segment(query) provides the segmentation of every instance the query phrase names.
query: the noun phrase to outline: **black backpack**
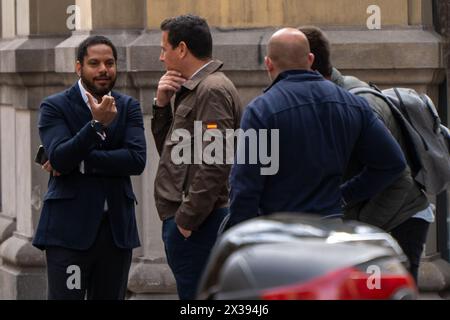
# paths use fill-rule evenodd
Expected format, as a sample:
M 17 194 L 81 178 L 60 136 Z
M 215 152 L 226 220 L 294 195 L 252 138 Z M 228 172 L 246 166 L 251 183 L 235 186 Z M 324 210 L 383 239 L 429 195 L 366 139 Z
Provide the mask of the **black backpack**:
M 387 89 L 382 91 L 372 85 L 369 87 L 359 87 L 348 90 L 355 95 L 370 93 L 384 100 L 389 106 L 391 111 L 400 127 L 405 140 L 408 163 L 411 169 L 415 181 L 430 195 L 435 195 L 440 193 L 448 188 L 450 184 L 450 157 L 448 141 L 445 137 L 448 132 L 444 132 L 441 123 L 438 113 L 431 99 L 426 94 L 418 94 L 414 89 L 400 88 L 395 88 Z

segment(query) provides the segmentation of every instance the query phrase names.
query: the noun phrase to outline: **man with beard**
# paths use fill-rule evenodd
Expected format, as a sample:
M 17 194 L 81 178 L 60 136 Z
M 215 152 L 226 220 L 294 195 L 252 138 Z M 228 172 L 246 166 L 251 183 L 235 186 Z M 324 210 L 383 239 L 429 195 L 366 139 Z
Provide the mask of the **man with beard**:
M 40 106 L 39 133 L 49 161 L 42 167 L 50 172 L 49 184 L 33 245 L 46 251 L 49 299 L 124 299 L 132 255 L 132 249 L 140 245 L 136 224 L 134 206 L 136 201 L 129 176 L 142 174 L 146 161 L 146 146 L 142 115 L 139 102 L 128 96 L 112 91 L 115 83 L 117 70 L 117 50 L 110 40 L 102 36 L 91 36 L 82 42 L 78 48 L 76 71 L 80 79 L 70 89 L 46 98 Z

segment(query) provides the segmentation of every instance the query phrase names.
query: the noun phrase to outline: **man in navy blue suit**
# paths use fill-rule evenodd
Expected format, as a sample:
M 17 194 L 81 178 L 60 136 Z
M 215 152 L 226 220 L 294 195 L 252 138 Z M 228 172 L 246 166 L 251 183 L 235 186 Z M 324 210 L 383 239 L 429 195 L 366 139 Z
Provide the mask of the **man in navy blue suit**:
M 46 251 L 49 299 L 125 299 L 133 248 L 140 246 L 135 217 L 135 198 L 129 176 L 142 174 L 146 161 L 146 145 L 142 115 L 139 102 L 128 96 L 112 91 L 115 83 L 117 70 L 117 50 L 110 40 L 102 36 L 91 36 L 82 42 L 78 48 L 76 71 L 80 79 L 70 89 L 46 98 L 40 106 L 39 133 L 49 161 L 42 167 L 51 173 L 40 219 L 33 243 L 37 247 Z

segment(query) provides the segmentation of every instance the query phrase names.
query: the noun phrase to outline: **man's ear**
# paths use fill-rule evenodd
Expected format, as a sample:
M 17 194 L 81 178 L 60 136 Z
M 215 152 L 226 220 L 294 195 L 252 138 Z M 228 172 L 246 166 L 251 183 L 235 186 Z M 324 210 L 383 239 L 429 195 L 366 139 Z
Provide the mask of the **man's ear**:
M 309 53 L 308 56 L 308 58 L 307 59 L 309 68 L 311 68 L 311 67 L 313 64 L 315 60 L 315 57 L 313 53 Z
M 265 63 L 266 68 L 269 72 L 273 71 L 274 68 L 272 60 L 267 56 L 266 56 L 264 61 Z
M 77 75 L 79 76 L 77 77 L 81 77 L 81 70 L 82 66 L 80 61 L 78 60 L 77 59 L 75 67 Z
M 184 58 L 187 54 L 188 52 L 188 48 L 185 42 L 183 41 L 181 41 L 178 46 L 177 48 L 179 51 L 179 56 L 180 58 Z

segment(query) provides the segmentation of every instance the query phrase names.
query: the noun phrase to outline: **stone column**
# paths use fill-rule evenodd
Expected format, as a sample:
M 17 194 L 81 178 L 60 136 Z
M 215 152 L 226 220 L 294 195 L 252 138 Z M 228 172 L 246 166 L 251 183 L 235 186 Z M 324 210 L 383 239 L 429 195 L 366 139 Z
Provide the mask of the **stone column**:
M 142 253 L 130 273 L 129 289 L 132 294 L 130 299 L 168 299 L 175 298 L 176 289 L 175 281 L 166 261 L 161 234 L 162 224 L 158 216 L 154 201 L 154 181 L 158 165 L 159 159 L 151 132 L 151 107 L 157 84 L 163 73 L 163 65 L 159 62 L 160 48 L 160 31 L 146 31 L 127 48 L 128 73 L 131 81 L 138 90 L 138 97 L 143 108 L 147 142 L 147 166 L 141 178 L 142 184 L 141 202 L 142 224 L 141 229 Z
M 71 37 L 56 47 L 56 71 L 60 73 L 64 72 L 69 73 L 75 72 L 76 50 L 78 46 L 84 39 L 93 34 L 99 34 L 109 37 L 118 49 L 118 64 L 119 72 L 126 71 L 127 60 L 126 59 L 126 46 L 137 38 L 145 27 L 146 23 L 146 5 L 145 0 L 131 0 L 127 1 L 119 0 L 76 0 L 75 2 L 79 16 L 79 23 L 77 23 Z M 125 75 L 121 74 L 118 82 L 115 86 L 122 87 L 120 86 L 129 87 Z
M 4 103 L 2 98 L 2 104 L 0 107 L 0 135 L 1 147 L 0 145 L 1 182 L 0 189 L 2 194 L 1 199 L 0 222 L 0 243 L 1 243 L 11 236 L 13 231 L 15 230 L 16 200 L 16 191 L 15 184 L 16 180 L 15 173 L 15 168 L 16 164 L 15 159 L 15 140 L 10 138 L 15 137 L 15 111 L 13 107 Z
M 0 167 L 0 189 L 1 193 L 0 220 L 0 244 L 12 235 L 12 233 L 15 228 L 15 184 L 10 184 L 15 181 L 14 173 L 15 163 L 15 152 L 14 145 L 9 138 L 7 140 L 8 132 L 14 131 L 14 124 L 13 117 L 14 111 L 10 103 L 10 98 L 8 98 L 3 86 L 1 86 L 0 97 L 0 139 L 1 143 L 0 148 L 0 163 L 9 163 L 12 165 L 8 169 L 4 166 Z M 15 34 L 15 9 L 13 0 L 1 0 L 1 35 L 0 50 L 8 44 L 8 38 L 12 38 Z
M 6 91 L 3 85 L 0 88 L 0 176 L 0 190 L 1 194 L 0 199 L 0 244 L 5 240 L 10 237 L 15 229 L 15 179 L 14 175 L 15 167 L 15 149 L 11 139 L 8 139 L 9 132 L 15 132 L 14 121 L 14 110 L 10 104 L 10 100 L 6 95 Z M 1 34 L 0 51 L 6 45 L 8 41 L 4 39 L 15 37 L 15 15 L 14 0 L 2 0 L 0 4 L 1 20 Z M 6 166 L 2 166 L 1 163 L 11 163 L 7 171 Z
M 158 217 L 153 196 L 155 175 L 159 158 L 157 154 L 153 139 L 151 137 L 151 117 L 147 112 L 144 116 L 144 122 L 147 134 L 147 139 L 148 157 L 147 166 L 142 176 L 142 191 L 141 204 L 142 222 L 140 235 L 142 244 L 142 254 L 137 259 L 131 270 L 128 288 L 131 293 L 130 299 L 169 299 L 176 298 L 175 294 L 176 292 L 175 281 L 171 272 L 167 264 L 163 248 L 161 233 L 162 224 Z
M 60 81 L 53 76 L 54 68 L 54 47 L 70 34 L 66 26 L 66 9 L 73 2 L 68 0 L 55 1 L 47 0 L 2 0 L 2 33 L 6 40 L 0 48 L 0 60 L 1 110 L 2 174 L 3 212 L 0 222 L 0 235 L 8 238 L 0 245 L 0 257 L 2 261 L 0 268 L 0 299 L 42 299 L 46 297 L 45 261 L 43 252 L 35 248 L 31 244 L 42 204 L 43 194 L 47 187 L 47 174 L 38 166 L 34 164 L 34 156 L 40 141 L 37 128 L 38 107 L 43 98 L 53 92 Z
M 2 39 L 14 37 L 15 35 L 15 0 L 1 0 L 1 31 Z
M 2 120 L 1 112 L 0 113 L 0 213 L 1 213 L 3 209 L 2 208 L 2 175 L 1 168 L 2 158 L 1 160 L 2 155 L 1 138 L 1 132 L 2 124 L 1 118 Z M 3 241 L 1 238 L 4 236 L 0 235 L 0 245 Z M 0 227 L 0 229 L 4 230 L 4 227 Z M 1 110 L 1 106 L 0 109 Z

